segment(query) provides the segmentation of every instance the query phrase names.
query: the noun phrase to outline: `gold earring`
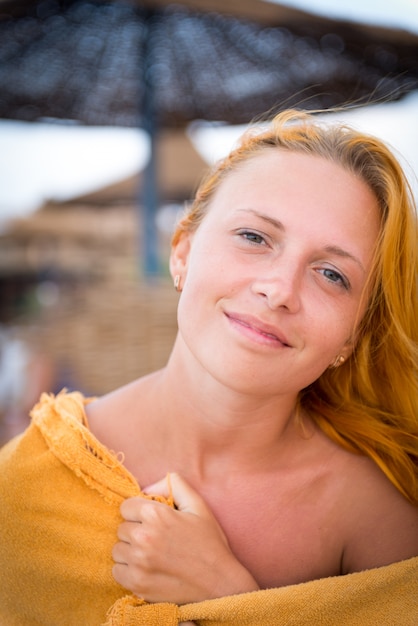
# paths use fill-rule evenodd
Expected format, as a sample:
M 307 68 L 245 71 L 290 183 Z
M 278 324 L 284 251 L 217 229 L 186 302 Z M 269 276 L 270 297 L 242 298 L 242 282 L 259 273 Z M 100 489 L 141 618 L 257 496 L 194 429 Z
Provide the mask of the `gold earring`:
M 181 278 L 179 274 L 176 274 L 174 278 L 174 287 L 177 292 L 179 292 L 181 291 L 180 284 Z
M 337 355 L 337 356 L 334 361 L 329 367 L 332 368 L 336 368 L 342 365 L 345 361 L 345 357 L 342 355 Z

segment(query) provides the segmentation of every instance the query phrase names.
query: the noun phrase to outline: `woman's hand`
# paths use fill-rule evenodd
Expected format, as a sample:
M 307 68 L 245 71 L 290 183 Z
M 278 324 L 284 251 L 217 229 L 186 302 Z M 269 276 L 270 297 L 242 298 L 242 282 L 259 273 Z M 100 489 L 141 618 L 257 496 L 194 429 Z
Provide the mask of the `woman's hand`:
M 116 581 L 130 591 L 150 602 L 169 602 L 184 604 L 258 589 L 258 585 L 250 574 L 233 555 L 221 527 L 201 497 L 182 479 L 176 474 L 170 474 L 171 492 L 177 509 L 173 509 L 165 504 L 138 497 L 128 499 L 121 504 L 121 513 L 125 521 L 118 528 L 119 542 L 115 544 L 112 553 L 115 564 L 112 571 Z M 166 479 L 146 489 L 147 493 L 169 497 L 169 487 Z

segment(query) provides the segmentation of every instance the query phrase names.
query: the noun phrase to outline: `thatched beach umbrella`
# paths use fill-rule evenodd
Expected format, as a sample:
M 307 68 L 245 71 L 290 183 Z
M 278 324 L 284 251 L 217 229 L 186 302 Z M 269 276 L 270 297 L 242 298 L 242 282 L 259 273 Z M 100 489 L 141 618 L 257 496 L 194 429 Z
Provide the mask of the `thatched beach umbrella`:
M 197 119 L 217 120 L 230 123 L 244 123 L 265 113 L 291 106 L 314 109 L 385 99 L 397 99 L 418 86 L 418 36 L 392 29 L 370 28 L 350 23 L 328 20 L 259 0 L 183 0 L 173 4 L 165 0 L 96 2 L 92 0 L 40 0 L 36 1 L 4 0 L 0 4 L 0 118 L 33 121 L 48 118 L 69 119 L 90 125 L 142 126 L 155 139 L 159 128 L 174 127 L 180 128 Z M 145 211 L 145 271 L 149 274 L 157 273 L 154 217 L 158 202 L 155 180 L 155 164 L 152 159 L 144 176 L 141 205 Z

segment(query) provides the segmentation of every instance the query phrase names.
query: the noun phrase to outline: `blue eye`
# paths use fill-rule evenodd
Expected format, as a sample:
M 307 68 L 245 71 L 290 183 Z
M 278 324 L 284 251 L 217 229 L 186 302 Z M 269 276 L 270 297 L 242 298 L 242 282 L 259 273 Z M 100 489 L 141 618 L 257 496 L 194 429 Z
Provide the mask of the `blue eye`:
M 327 280 L 333 283 L 337 283 L 344 287 L 346 289 L 348 289 L 350 285 L 349 284 L 348 280 L 341 274 L 335 270 L 328 268 L 326 268 L 322 270 L 323 274 Z
M 264 243 L 265 243 L 265 241 L 264 237 L 257 233 L 252 231 L 242 231 L 238 234 L 246 240 L 253 244 L 260 245 Z

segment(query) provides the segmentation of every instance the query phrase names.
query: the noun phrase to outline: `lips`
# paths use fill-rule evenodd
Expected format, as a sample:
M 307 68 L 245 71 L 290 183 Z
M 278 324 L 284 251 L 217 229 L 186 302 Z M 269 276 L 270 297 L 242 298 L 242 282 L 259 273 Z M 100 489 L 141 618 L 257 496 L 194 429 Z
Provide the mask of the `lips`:
M 279 343 L 286 347 L 291 347 L 290 343 L 284 335 L 275 327 L 262 321 L 255 317 L 249 315 L 233 313 L 234 312 L 229 312 L 224 315 L 233 323 L 248 329 L 254 333 L 271 341 L 274 341 Z

